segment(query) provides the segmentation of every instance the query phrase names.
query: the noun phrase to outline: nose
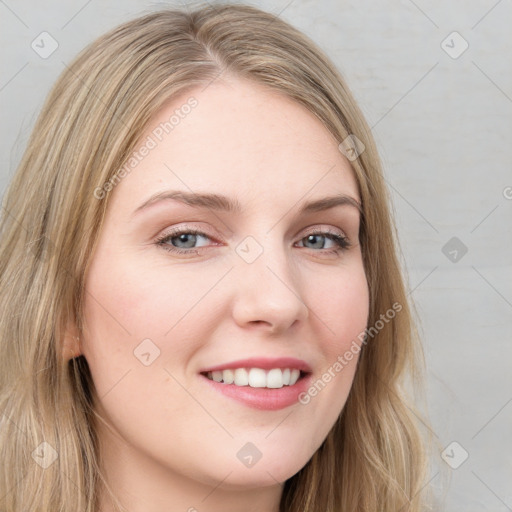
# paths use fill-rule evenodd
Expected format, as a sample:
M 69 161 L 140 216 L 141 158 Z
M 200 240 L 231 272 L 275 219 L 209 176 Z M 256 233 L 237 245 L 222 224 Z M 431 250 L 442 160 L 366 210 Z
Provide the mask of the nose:
M 300 277 L 292 268 L 283 248 L 279 249 L 273 249 L 265 247 L 262 254 L 250 264 L 240 259 L 237 263 L 234 278 L 237 284 L 235 298 L 232 315 L 236 323 L 241 327 L 256 326 L 273 334 L 284 332 L 294 324 L 299 323 L 308 318 L 309 312 L 308 307 L 305 302 L 298 281 Z

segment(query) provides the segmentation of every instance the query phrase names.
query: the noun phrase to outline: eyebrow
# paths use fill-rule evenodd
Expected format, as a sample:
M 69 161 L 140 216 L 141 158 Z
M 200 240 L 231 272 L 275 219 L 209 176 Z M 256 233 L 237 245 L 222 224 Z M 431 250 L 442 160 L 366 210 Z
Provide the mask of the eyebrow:
M 151 206 L 162 201 L 172 200 L 177 201 L 190 206 L 237 214 L 242 213 L 242 207 L 238 200 L 233 200 L 223 195 L 211 193 L 194 193 L 176 190 L 169 190 L 152 195 L 133 212 L 132 216 L 141 212 L 147 209 Z M 299 211 L 299 214 L 311 213 L 328 210 L 337 206 L 352 206 L 362 213 L 362 207 L 361 203 L 352 197 L 342 194 L 317 199 L 303 204 Z

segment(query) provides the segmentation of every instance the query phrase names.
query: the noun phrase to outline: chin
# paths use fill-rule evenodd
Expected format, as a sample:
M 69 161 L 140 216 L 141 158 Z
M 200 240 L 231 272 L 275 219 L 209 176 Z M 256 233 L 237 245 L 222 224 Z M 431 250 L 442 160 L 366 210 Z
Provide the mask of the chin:
M 238 467 L 232 467 L 230 475 L 226 477 L 227 473 L 215 475 L 217 483 L 222 481 L 222 488 L 226 490 L 237 490 L 268 487 L 282 484 L 301 469 L 302 465 L 284 466 L 275 463 L 269 464 L 264 464 L 261 460 L 257 465 L 252 468 Z
M 297 450 L 290 449 L 284 456 L 267 449 L 267 456 L 263 455 L 257 462 L 253 462 L 252 466 L 246 465 L 237 458 L 235 463 L 228 464 L 221 474 L 217 471 L 216 477 L 220 480 L 226 479 L 222 485 L 223 488 L 252 488 L 272 486 L 283 483 L 302 469 L 307 463 L 311 457 L 301 457 L 297 455 Z

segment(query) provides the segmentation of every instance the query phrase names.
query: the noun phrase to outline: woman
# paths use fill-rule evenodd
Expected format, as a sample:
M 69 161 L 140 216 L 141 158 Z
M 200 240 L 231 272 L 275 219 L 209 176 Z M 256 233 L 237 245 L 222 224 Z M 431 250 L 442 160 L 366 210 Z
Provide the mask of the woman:
M 377 152 L 367 124 L 335 67 L 309 39 L 283 21 L 253 7 L 227 4 L 186 11 L 164 10 L 128 22 L 95 41 L 66 69 L 49 94 L 18 170 L 5 196 L 0 253 L 1 297 L 1 406 L 2 510 L 127 511 L 417 511 L 425 509 L 426 447 L 402 386 L 408 376 L 419 379 L 421 353 L 396 254 L 393 225 Z

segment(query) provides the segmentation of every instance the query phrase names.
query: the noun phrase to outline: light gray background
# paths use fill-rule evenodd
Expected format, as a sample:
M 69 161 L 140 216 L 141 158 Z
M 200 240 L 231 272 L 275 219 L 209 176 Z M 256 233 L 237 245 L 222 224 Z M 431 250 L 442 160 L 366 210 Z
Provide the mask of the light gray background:
M 420 315 L 428 369 L 428 400 L 434 435 L 443 447 L 450 446 L 447 459 L 454 465 L 463 460 L 464 450 L 470 455 L 456 470 L 449 467 L 437 452 L 430 479 L 440 490 L 442 466 L 452 475 L 443 511 L 512 511 L 512 335 L 512 31 L 512 5 L 510 0 L 473 2 L 413 1 L 278 0 L 274 1 L 253 0 L 252 4 L 280 15 L 314 39 L 337 64 L 364 111 L 379 146 L 391 192 L 411 293 Z M 1 104 L 1 164 L 0 185 L 2 193 L 21 156 L 33 122 L 51 85 L 72 57 L 89 42 L 117 24 L 172 2 L 75 0 L 71 1 L 0 0 L 1 40 L 0 100 Z M 52 55 L 44 60 L 31 47 L 31 42 L 45 30 L 60 44 Z M 460 41 L 448 36 L 456 30 L 470 45 L 458 58 L 452 58 L 442 46 L 454 54 L 462 48 Z M 455 236 L 460 247 L 443 246 Z M 461 259 L 461 244 L 468 248 Z

